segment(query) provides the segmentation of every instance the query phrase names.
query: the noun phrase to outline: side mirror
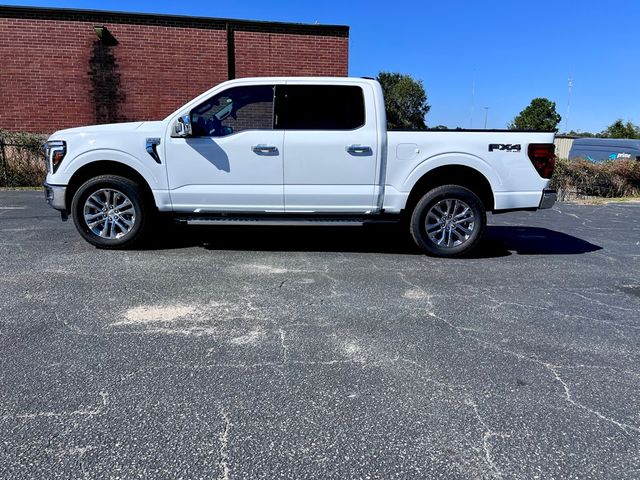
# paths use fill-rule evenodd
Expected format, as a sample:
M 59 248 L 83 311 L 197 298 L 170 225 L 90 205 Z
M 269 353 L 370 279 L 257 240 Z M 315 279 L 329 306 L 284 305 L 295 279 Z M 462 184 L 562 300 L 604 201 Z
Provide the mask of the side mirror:
M 192 136 L 192 127 L 190 115 L 189 113 L 178 118 L 176 122 L 174 122 L 173 128 L 172 137 L 188 137 Z

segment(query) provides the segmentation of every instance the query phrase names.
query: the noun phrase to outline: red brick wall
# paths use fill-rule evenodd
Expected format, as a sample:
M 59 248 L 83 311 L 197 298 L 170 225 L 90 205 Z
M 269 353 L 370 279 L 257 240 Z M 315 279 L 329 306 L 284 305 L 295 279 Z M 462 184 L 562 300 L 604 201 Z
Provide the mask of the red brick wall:
M 120 25 L 110 25 L 109 29 L 120 43 L 113 48 L 120 67 L 122 89 L 125 95 L 121 110 L 125 118 L 131 120 L 162 119 L 192 98 L 227 79 L 226 31 L 154 26 Z M 190 49 L 184 42 L 191 42 L 202 47 Z
M 90 87 L 87 62 L 83 62 L 81 52 L 90 48 L 91 37 L 82 34 L 81 28 L 71 30 L 66 24 L 34 20 L 28 23 L 22 20 L 0 18 L 0 128 L 33 131 L 48 131 L 51 125 L 68 126 L 72 124 L 70 107 L 61 108 L 62 105 L 72 105 L 78 118 L 86 121 L 92 117 L 92 109 L 88 93 Z
M 309 36 L 237 31 L 235 35 L 235 43 L 236 73 L 238 77 L 265 76 L 272 75 L 295 76 L 346 76 L 348 72 L 348 38 L 324 36 Z
M 64 10 L 53 10 L 43 19 L 39 9 L 22 9 L 16 15 L 15 10 L 0 6 L 0 129 L 19 130 L 47 133 L 64 128 L 97 123 L 88 64 L 97 38 L 93 30 L 94 25 L 105 25 L 118 42 L 111 50 L 117 61 L 122 99 L 118 104 L 118 121 L 162 119 L 188 100 L 228 78 L 227 31 L 222 20 L 194 19 L 194 27 L 183 26 L 188 17 L 178 18 L 179 27 L 170 20 L 175 17 L 145 16 L 136 24 L 136 15 L 124 18 L 121 24 L 119 14 L 104 13 L 109 21 L 100 22 L 95 11 L 85 22 L 74 18 L 61 20 Z M 335 36 L 323 32 L 286 33 L 289 24 L 249 24 L 245 22 L 234 26 L 235 73 L 237 77 L 277 75 L 313 75 L 346 76 L 348 68 L 348 35 L 341 31 Z M 291 29 L 300 28 L 311 29 L 315 26 L 302 27 L 291 25 Z M 24 10 L 24 18 L 18 18 Z

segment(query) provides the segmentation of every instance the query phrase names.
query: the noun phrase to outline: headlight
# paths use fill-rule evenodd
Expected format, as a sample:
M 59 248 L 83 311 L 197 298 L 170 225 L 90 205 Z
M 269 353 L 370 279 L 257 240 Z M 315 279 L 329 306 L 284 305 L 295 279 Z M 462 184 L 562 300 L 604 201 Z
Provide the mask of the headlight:
M 44 144 L 45 156 L 46 158 L 48 171 L 51 173 L 55 173 L 60 165 L 66 154 L 66 142 L 62 141 L 54 140 L 56 141 L 49 141 Z

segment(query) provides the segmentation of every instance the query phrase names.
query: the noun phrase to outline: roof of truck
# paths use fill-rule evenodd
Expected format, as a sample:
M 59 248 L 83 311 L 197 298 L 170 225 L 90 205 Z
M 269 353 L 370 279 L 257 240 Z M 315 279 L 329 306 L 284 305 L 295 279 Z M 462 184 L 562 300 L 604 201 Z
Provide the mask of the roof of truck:
M 613 147 L 622 147 L 640 149 L 640 139 L 625 139 L 603 138 L 576 138 L 573 143 L 573 147 L 585 146 Z

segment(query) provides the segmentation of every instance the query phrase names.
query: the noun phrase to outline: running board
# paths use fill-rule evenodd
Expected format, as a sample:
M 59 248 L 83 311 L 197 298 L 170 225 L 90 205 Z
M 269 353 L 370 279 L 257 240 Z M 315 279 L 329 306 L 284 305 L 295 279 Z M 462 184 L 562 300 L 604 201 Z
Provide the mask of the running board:
M 227 217 L 221 218 L 187 218 L 183 220 L 189 225 L 198 225 L 202 226 L 217 225 L 222 225 L 235 226 L 239 225 L 252 226 L 316 226 L 323 227 L 346 226 L 364 226 L 365 220 L 361 218 L 336 219 L 328 218 L 271 218 Z

